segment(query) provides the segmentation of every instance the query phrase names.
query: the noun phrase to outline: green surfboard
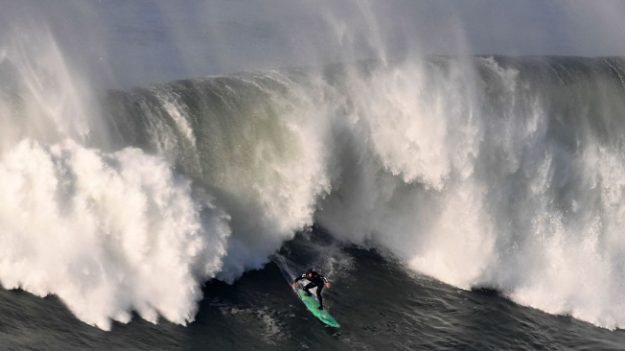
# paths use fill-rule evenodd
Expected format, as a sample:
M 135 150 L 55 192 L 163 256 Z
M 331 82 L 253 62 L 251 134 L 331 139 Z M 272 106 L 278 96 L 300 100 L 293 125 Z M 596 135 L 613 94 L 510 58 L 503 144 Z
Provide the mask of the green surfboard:
M 297 294 L 302 301 L 306 306 L 309 311 L 316 317 L 325 324 L 331 327 L 338 328 L 341 326 L 339 324 L 325 309 L 321 310 L 319 308 L 319 304 L 316 298 L 312 296 L 307 296 L 303 289 L 297 288 L 295 289 Z

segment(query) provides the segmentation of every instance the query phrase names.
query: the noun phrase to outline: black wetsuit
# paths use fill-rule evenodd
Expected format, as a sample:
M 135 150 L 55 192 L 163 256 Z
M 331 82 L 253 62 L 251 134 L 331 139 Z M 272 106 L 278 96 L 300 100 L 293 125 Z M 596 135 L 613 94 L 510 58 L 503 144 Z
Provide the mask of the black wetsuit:
M 309 289 L 314 288 L 312 287 L 317 287 L 316 294 L 320 305 L 319 308 L 323 310 L 323 302 L 321 293 L 324 287 L 327 282 L 327 278 L 318 273 L 314 271 L 309 271 L 299 276 L 301 277 L 296 278 L 294 282 L 304 279 L 311 281 L 303 288 L 306 293 L 310 295 Z

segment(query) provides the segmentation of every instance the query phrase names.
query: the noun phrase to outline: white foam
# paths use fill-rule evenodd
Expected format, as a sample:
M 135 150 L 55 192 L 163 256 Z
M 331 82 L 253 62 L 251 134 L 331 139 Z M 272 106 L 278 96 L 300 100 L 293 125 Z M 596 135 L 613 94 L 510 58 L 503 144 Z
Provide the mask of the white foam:
M 620 300 L 625 287 L 625 245 L 621 235 L 625 220 L 625 167 L 620 151 L 590 140 L 574 154 L 547 138 L 546 104 L 519 81 L 519 71 L 501 68 L 493 59 L 479 60 L 496 85 L 495 92 L 484 92 L 484 85 L 467 66 L 451 61 L 442 66 L 411 64 L 375 69 L 365 74 L 354 69 L 338 86 L 311 75 L 309 83 L 296 82 L 277 72 L 239 78 L 265 95 L 277 116 L 252 110 L 253 116 L 228 116 L 224 129 L 208 132 L 225 133 L 236 142 L 234 150 L 201 150 L 216 153 L 209 164 L 196 165 L 213 188 L 219 190 L 221 203 L 200 191 L 192 193 L 191 183 L 170 170 L 175 158 L 176 136 L 162 130 L 146 131 L 157 139 L 159 157 L 131 148 L 108 153 L 86 144 L 94 130 L 96 113 L 87 108 L 89 91 L 73 75 L 49 33 L 38 36 L 19 35 L 9 48 L 1 48 L 4 60 L 16 68 L 18 94 L 23 108 L 18 116 L 9 95 L 0 95 L 0 197 L 9 200 L 0 202 L 0 282 L 7 288 L 20 288 L 38 295 L 57 294 L 79 319 L 107 330 L 113 320 L 127 323 L 133 310 L 153 323 L 161 316 L 181 325 L 193 319 L 202 281 L 215 277 L 231 282 L 248 269 L 258 268 L 294 233 L 317 220 L 340 240 L 387 250 L 415 270 L 463 288 L 479 285 L 495 286 L 516 301 L 553 313 L 565 313 L 607 327 L 625 326 L 625 305 Z M 174 96 L 159 96 L 180 134 L 195 148 L 202 141 L 194 132 L 188 110 Z M 499 108 L 483 109 L 488 94 L 498 94 Z M 553 195 L 566 186 L 572 189 L 560 198 Z M 262 86 L 265 78 L 283 89 Z M 31 52 L 33 46 L 43 51 L 42 55 Z M 235 98 L 236 90 L 223 91 Z
M 156 322 L 159 314 L 176 323 L 186 323 L 193 320 L 197 302 L 201 297 L 200 282 L 214 276 L 221 268 L 221 258 L 226 252 L 226 241 L 229 234 L 228 217 L 207 201 L 194 201 L 191 196 L 190 182 L 173 175 L 167 163 L 158 158 L 149 156 L 137 149 L 126 149 L 109 155 L 83 147 L 71 141 L 47 146 L 26 139 L 0 157 L 0 194 L 5 199 L 0 206 L 0 280 L 5 288 L 20 288 L 41 296 L 56 294 L 80 320 L 109 330 L 111 319 L 123 322 L 129 321 L 132 309 L 148 321 Z
M 581 151 L 570 151 L 548 134 L 549 122 L 544 98 L 533 94 L 530 86 L 519 81 L 519 71 L 501 68 L 493 59 L 484 59 L 483 66 L 492 76 L 487 83 L 500 88 L 486 101 L 500 104 L 483 109 L 479 104 L 484 98 L 480 86 L 471 82 L 471 73 L 441 74 L 432 68 L 427 74 L 411 71 L 414 67 L 402 67 L 402 77 L 396 77 L 392 69 L 367 78 L 355 76 L 350 93 L 356 96 L 348 110 L 354 112 L 343 126 L 354 136 L 341 144 L 352 151 L 337 164 L 333 193 L 321 203 L 317 219 L 340 239 L 389 251 L 415 270 L 459 287 L 487 286 L 496 288 L 519 303 L 557 314 L 568 314 L 604 327 L 615 328 L 625 326 L 625 304 L 621 301 L 625 283 L 625 245 L 621 235 L 625 220 L 625 167 L 625 160 L 614 146 L 588 138 L 583 141 Z M 436 157 L 420 157 L 428 152 Z

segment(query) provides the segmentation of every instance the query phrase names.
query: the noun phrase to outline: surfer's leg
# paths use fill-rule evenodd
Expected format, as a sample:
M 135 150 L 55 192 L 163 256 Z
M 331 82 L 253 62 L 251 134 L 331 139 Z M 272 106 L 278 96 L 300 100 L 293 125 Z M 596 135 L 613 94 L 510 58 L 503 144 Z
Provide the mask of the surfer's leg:
M 311 292 L 310 294 L 309 289 L 313 288 L 314 286 L 315 288 L 315 284 L 312 282 L 311 282 L 306 285 L 305 285 L 303 289 L 307 295 L 307 296 L 311 296 Z
M 319 303 L 319 309 L 323 309 L 323 301 L 321 293 L 324 287 L 324 285 L 322 284 L 320 285 L 318 285 L 317 288 L 316 292 Z

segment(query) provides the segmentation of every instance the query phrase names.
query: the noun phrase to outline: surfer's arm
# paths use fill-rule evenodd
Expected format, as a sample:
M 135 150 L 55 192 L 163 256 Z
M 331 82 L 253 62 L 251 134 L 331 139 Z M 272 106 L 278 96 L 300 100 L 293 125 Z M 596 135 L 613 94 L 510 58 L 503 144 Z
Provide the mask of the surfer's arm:
M 327 288 L 331 288 L 331 283 L 325 276 L 321 276 L 322 280 L 323 279 L 325 287 Z
M 302 275 L 294 279 L 291 284 L 292 287 L 295 288 L 297 282 L 305 278 L 305 274 Z

